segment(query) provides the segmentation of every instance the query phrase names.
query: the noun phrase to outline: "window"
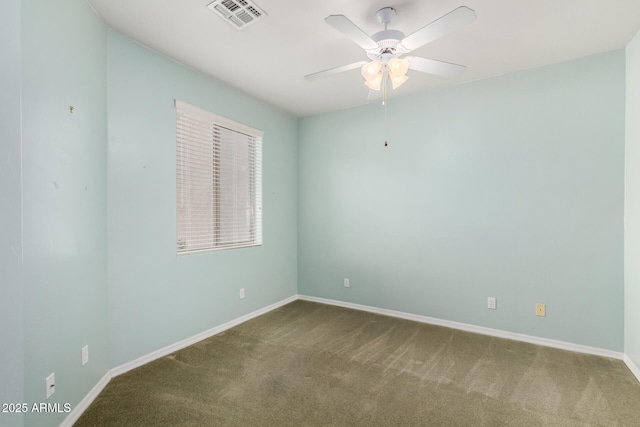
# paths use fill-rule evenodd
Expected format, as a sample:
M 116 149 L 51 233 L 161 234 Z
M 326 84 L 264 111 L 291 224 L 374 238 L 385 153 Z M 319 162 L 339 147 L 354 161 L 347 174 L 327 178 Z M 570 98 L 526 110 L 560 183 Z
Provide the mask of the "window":
M 261 147 L 263 132 L 176 100 L 177 120 L 177 250 L 178 254 L 262 245 Z

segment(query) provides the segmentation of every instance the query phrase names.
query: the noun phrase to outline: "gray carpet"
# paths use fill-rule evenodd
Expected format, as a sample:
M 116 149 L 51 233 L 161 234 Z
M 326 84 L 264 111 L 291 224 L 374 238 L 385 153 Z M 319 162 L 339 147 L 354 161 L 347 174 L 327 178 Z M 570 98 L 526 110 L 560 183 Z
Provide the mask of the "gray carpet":
M 586 426 L 640 426 L 640 384 L 622 361 L 559 350 L 310 302 L 297 301 L 206 340 L 113 379 L 78 421 L 75 426 Z

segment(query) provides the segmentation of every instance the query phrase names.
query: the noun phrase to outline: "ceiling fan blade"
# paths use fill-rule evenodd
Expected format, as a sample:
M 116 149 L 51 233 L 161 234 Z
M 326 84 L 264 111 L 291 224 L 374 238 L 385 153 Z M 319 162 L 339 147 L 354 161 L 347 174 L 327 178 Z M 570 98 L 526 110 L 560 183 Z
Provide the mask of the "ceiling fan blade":
M 461 6 L 427 25 L 419 30 L 406 37 L 401 41 L 401 45 L 408 51 L 414 50 L 470 23 L 476 19 L 475 11 L 465 6 Z
M 351 64 L 342 66 L 329 69 L 304 76 L 304 80 L 313 80 L 318 78 L 322 78 L 333 75 L 341 73 L 347 71 L 362 67 L 363 65 L 367 64 L 367 61 L 361 61 Z
M 330 25 L 348 37 L 365 50 L 374 49 L 378 48 L 378 44 L 351 21 L 343 15 L 331 15 L 324 19 Z
M 409 62 L 409 69 L 410 69 L 427 73 L 444 77 L 452 78 L 456 77 L 466 70 L 466 67 L 461 65 L 430 59 L 419 57 L 409 56 L 405 57 Z

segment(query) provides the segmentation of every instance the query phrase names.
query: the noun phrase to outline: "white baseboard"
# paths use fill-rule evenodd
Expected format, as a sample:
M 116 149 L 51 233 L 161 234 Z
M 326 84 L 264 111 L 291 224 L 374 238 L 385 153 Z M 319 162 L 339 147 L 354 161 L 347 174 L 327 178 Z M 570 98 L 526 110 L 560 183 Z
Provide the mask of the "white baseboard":
M 63 421 L 60 425 L 60 427 L 71 427 L 80 417 L 95 399 L 102 391 L 112 378 L 110 370 L 108 371 L 79 403 L 73 409 Z
M 297 295 L 295 295 L 255 311 L 225 323 L 198 334 L 149 353 L 136 359 L 111 369 L 111 375 L 115 377 L 157 359 L 168 355 L 172 353 L 227 330 L 242 323 L 294 301 L 297 299 Z
M 623 360 L 623 353 L 605 349 L 549 339 L 495 329 L 458 322 L 446 320 L 375 307 L 317 297 L 302 295 L 298 295 L 298 299 L 332 305 L 364 311 L 394 317 L 466 331 L 476 333 L 530 343 L 555 348 Z
M 629 368 L 636 378 L 640 381 L 640 368 L 625 354 L 623 359 L 628 368 Z

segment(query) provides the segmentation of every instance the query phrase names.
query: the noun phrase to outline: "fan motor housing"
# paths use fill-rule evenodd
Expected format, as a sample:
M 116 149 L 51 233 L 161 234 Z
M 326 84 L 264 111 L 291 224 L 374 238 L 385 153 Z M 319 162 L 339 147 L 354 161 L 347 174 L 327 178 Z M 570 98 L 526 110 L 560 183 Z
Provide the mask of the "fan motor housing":
M 378 44 L 378 48 L 367 51 L 367 56 L 371 59 L 385 59 L 387 60 L 391 58 L 400 56 L 402 52 L 398 51 L 397 47 L 400 42 L 405 36 L 401 31 L 388 29 L 375 33 L 370 37 Z

